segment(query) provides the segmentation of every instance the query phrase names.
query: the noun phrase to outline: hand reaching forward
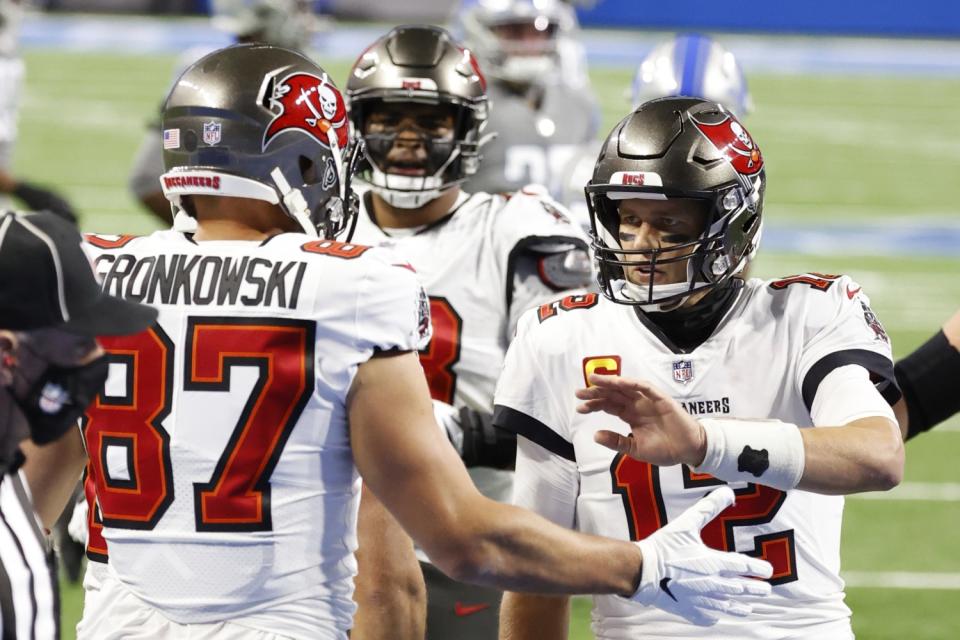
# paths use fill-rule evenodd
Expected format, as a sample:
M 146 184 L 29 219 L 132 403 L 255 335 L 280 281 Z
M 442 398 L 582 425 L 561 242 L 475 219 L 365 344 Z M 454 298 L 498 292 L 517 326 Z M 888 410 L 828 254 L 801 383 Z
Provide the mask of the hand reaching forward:
M 645 539 L 637 542 L 643 555 L 640 586 L 631 599 L 636 602 L 657 607 L 682 617 L 694 624 L 705 626 L 714 625 L 722 613 L 744 618 L 752 612 L 752 606 L 737 596 L 765 596 L 771 592 L 771 584 L 749 577 L 768 578 L 772 575 L 772 566 L 766 561 L 736 553 L 713 550 L 705 546 L 700 537 L 700 530 L 736 500 L 731 487 L 723 486 L 700 500 L 677 518 Z
M 663 466 L 684 463 L 692 467 L 702 463 L 706 450 L 706 439 L 702 426 L 673 399 L 646 382 L 617 376 L 591 374 L 588 380 L 590 387 L 576 391 L 576 397 L 584 401 L 576 410 L 583 414 L 601 411 L 619 418 L 630 426 L 632 437 L 626 437 L 611 431 L 603 430 L 596 432 L 594 440 L 602 445 L 640 460 Z

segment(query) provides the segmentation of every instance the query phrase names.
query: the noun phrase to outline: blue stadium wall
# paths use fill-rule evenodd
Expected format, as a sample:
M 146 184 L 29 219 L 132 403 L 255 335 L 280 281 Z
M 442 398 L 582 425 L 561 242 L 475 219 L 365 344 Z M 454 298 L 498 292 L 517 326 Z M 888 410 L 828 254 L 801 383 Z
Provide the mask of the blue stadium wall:
M 755 0 L 749 1 L 657 0 L 598 0 L 593 8 L 578 10 L 582 24 L 592 26 L 673 30 L 684 29 L 731 31 L 892 36 L 960 37 L 960 0 Z

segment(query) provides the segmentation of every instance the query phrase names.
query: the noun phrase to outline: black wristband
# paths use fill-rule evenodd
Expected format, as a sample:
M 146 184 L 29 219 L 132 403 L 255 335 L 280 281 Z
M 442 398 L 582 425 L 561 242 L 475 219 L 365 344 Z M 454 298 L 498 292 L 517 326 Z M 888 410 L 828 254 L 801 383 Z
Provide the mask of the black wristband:
M 462 458 L 466 467 L 480 466 L 501 469 L 514 469 L 516 457 L 516 434 L 493 425 L 492 415 L 476 411 L 462 406 L 459 417 L 463 436 L 463 447 Z
M 896 379 L 903 392 L 909 420 L 907 440 L 932 428 L 960 411 L 960 395 L 957 391 L 957 386 L 960 381 L 960 352 L 949 343 L 943 331 L 939 331 L 915 351 L 896 363 L 894 368 Z

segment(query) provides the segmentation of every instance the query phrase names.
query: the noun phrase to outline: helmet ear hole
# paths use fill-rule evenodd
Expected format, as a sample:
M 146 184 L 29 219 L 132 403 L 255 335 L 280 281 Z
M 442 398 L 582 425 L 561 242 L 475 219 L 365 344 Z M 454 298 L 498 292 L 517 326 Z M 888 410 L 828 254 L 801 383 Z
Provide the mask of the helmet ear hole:
M 306 156 L 300 155 L 298 162 L 300 171 L 303 180 L 303 184 L 313 184 L 319 181 L 320 177 L 318 174 L 316 163 Z

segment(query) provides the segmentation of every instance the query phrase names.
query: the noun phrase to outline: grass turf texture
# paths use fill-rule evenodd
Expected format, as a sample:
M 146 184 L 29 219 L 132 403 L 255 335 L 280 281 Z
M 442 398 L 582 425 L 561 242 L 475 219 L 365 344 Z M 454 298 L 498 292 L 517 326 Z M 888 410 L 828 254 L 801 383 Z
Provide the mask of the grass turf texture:
M 955 115 L 941 106 L 960 102 L 960 84 L 956 80 L 870 77 L 752 76 L 750 84 L 758 109 L 747 121 L 767 160 L 769 184 L 766 208 L 767 222 L 878 223 L 916 219 L 948 220 L 955 213 L 955 177 L 960 151 L 954 140 Z M 157 228 L 152 219 L 136 207 L 125 187 L 131 160 L 148 121 L 153 120 L 176 63 L 174 57 L 41 52 L 27 54 L 28 81 L 21 112 L 21 137 L 15 154 L 16 173 L 62 190 L 77 206 L 85 231 L 141 233 Z M 803 256 L 761 253 L 755 275 L 778 276 L 810 270 L 851 273 L 863 284 L 893 339 L 897 355 L 905 355 L 928 336 L 960 303 L 959 260 L 924 257 Z M 848 500 L 842 556 L 844 571 L 960 572 L 960 501 L 871 501 Z M 960 637 L 958 591 L 854 588 L 848 593 L 859 638 L 929 640 Z M 926 435 L 908 446 L 907 482 L 960 482 L 954 461 L 960 456 L 960 430 Z M 629 85 L 630 69 L 596 69 L 591 74 L 602 104 L 604 133 L 629 110 L 623 89 Z M 66 585 L 63 592 L 64 637 L 70 639 L 80 613 L 82 590 Z M 571 639 L 589 639 L 589 600 L 575 600 Z M 342 86 L 349 63 L 336 60 L 324 66 Z

